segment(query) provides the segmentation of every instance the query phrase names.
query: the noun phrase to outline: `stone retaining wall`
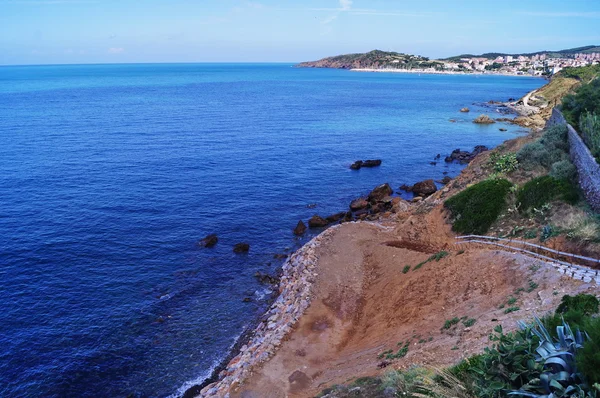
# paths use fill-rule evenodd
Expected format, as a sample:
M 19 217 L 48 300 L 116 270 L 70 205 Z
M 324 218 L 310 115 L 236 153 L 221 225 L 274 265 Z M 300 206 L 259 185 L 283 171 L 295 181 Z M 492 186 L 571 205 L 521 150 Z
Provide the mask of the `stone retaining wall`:
M 567 124 L 571 159 L 573 164 L 577 167 L 579 184 L 585 196 L 586 200 L 596 212 L 600 212 L 600 166 L 595 159 L 579 135 L 572 126 L 567 123 L 563 115 L 558 109 L 554 108 L 551 117 L 547 122 L 547 127 L 559 124 Z

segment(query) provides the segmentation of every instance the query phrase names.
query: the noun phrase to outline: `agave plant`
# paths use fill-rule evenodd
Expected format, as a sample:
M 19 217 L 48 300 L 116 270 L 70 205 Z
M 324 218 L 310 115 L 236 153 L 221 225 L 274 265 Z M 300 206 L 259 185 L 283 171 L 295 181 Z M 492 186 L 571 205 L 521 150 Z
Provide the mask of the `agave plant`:
M 581 374 L 576 370 L 575 359 L 576 352 L 583 346 L 585 336 L 589 339 L 588 334 L 583 334 L 578 330 L 574 333 L 567 323 L 563 319 L 563 324 L 556 328 L 558 339 L 553 339 L 537 316 L 534 327 L 530 327 L 522 322 L 518 323 L 522 330 L 528 330 L 540 340 L 539 346 L 535 350 L 535 361 L 544 365 L 540 377 L 530 381 L 518 391 L 514 391 L 509 394 L 539 398 L 557 398 L 568 397 L 579 398 L 596 397 L 595 391 L 591 391 L 582 378 Z

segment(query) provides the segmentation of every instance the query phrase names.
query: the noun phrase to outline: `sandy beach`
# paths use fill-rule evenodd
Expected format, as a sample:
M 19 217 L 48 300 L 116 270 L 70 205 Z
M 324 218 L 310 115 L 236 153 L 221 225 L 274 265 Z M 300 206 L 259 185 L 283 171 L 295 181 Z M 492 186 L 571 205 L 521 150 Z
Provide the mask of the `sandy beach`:
M 534 76 L 526 74 L 501 73 L 499 72 L 469 72 L 447 71 L 440 71 L 420 69 L 385 69 L 363 68 L 358 68 L 349 70 L 356 72 L 365 72 L 388 73 L 397 73 L 420 74 L 448 75 L 472 75 L 477 76 L 481 75 L 490 76 L 504 76 L 527 77 L 532 77 L 545 78 L 542 76 Z

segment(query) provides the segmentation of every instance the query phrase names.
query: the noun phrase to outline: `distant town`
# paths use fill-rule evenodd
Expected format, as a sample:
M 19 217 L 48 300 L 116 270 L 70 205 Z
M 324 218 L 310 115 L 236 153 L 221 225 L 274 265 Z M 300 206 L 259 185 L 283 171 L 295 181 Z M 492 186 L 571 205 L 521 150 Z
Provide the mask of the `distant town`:
M 365 53 L 344 54 L 325 58 L 317 61 L 301 62 L 297 67 L 350 69 L 360 71 L 418 73 L 440 73 L 459 74 L 464 73 L 495 74 L 541 76 L 550 76 L 567 67 L 580 67 L 589 65 L 600 64 L 600 46 L 587 46 L 557 51 L 541 51 L 534 53 L 521 54 L 487 53 L 479 55 L 465 54 L 443 59 L 431 59 L 422 56 L 395 52 L 376 50 Z
M 445 71 L 468 72 L 466 71 L 481 72 L 486 71 L 522 75 L 552 75 L 567 67 L 577 67 L 595 64 L 600 64 L 600 52 L 592 53 L 578 53 L 571 55 L 564 55 L 561 57 L 552 57 L 545 53 L 528 56 L 510 56 L 512 55 L 499 56 L 492 60 L 480 57 L 467 57 L 454 61 L 439 60 L 434 62 L 442 64 Z M 436 65 L 430 69 L 439 71 L 440 67 Z

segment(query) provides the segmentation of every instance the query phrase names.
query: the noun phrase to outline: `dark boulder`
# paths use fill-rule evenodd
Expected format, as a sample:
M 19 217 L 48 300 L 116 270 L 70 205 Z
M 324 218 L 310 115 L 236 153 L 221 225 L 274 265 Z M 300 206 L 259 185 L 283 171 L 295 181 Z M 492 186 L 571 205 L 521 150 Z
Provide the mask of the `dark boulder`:
M 455 149 L 450 155 L 445 158 L 445 162 L 452 162 L 456 161 L 462 164 L 466 164 L 473 160 L 477 155 L 481 153 L 490 150 L 485 146 L 479 145 L 474 148 L 473 152 L 466 151 L 462 151 L 459 149 Z
M 375 202 L 380 200 L 387 196 L 388 196 L 392 195 L 393 191 L 389 184 L 385 183 L 378 186 L 372 190 L 367 199 L 371 202 Z
M 258 271 L 255 273 L 255 277 L 259 280 L 260 283 L 266 284 L 275 285 L 279 283 L 279 279 L 277 277 Z
M 442 180 L 441 179 L 441 183 L 445 185 L 452 181 L 452 178 L 448 176 L 444 176 Z
M 319 228 L 324 227 L 328 225 L 327 221 L 321 217 L 317 215 L 315 215 L 310 218 L 308 222 L 308 226 L 311 228 Z
M 218 238 L 216 234 L 211 234 L 206 236 L 206 237 L 199 241 L 199 245 L 203 247 L 210 248 L 214 247 L 217 243 L 218 242 Z
M 351 163 L 350 169 L 354 170 L 358 170 L 362 167 L 363 161 L 359 160 L 357 161 L 355 161 L 352 165 Z
M 505 128 L 499 128 L 499 131 L 505 132 L 508 130 Z
M 383 160 L 377 159 L 372 159 L 370 160 L 364 160 L 366 161 L 359 160 L 354 162 L 350 167 L 351 169 L 356 170 L 357 170 L 363 167 L 377 167 L 381 165 L 382 161 Z
M 326 221 L 330 223 L 333 223 L 338 221 L 342 219 L 346 214 L 346 212 L 340 212 L 326 217 Z
M 299 220 L 296 227 L 295 227 L 294 231 L 293 231 L 295 235 L 303 235 L 305 232 L 307 228 L 303 221 L 301 220 Z
M 413 185 L 412 190 L 413 193 L 418 196 L 422 196 L 423 197 L 428 196 L 436 192 L 437 188 L 434 181 L 432 179 L 428 179 L 417 183 Z
M 362 167 L 377 167 L 381 165 L 382 161 L 383 160 L 378 159 L 374 159 L 372 160 L 365 160 L 362 165 Z
M 412 190 L 412 186 L 406 185 L 408 184 L 404 184 L 400 186 L 399 189 L 407 192 L 411 192 Z
M 369 204 L 367 200 L 363 198 L 359 198 L 354 200 L 350 203 L 350 208 L 352 211 L 356 211 L 368 207 Z
M 234 253 L 246 253 L 249 251 L 250 247 L 251 246 L 247 243 L 242 243 L 236 243 L 238 244 L 234 245 L 233 250 Z

